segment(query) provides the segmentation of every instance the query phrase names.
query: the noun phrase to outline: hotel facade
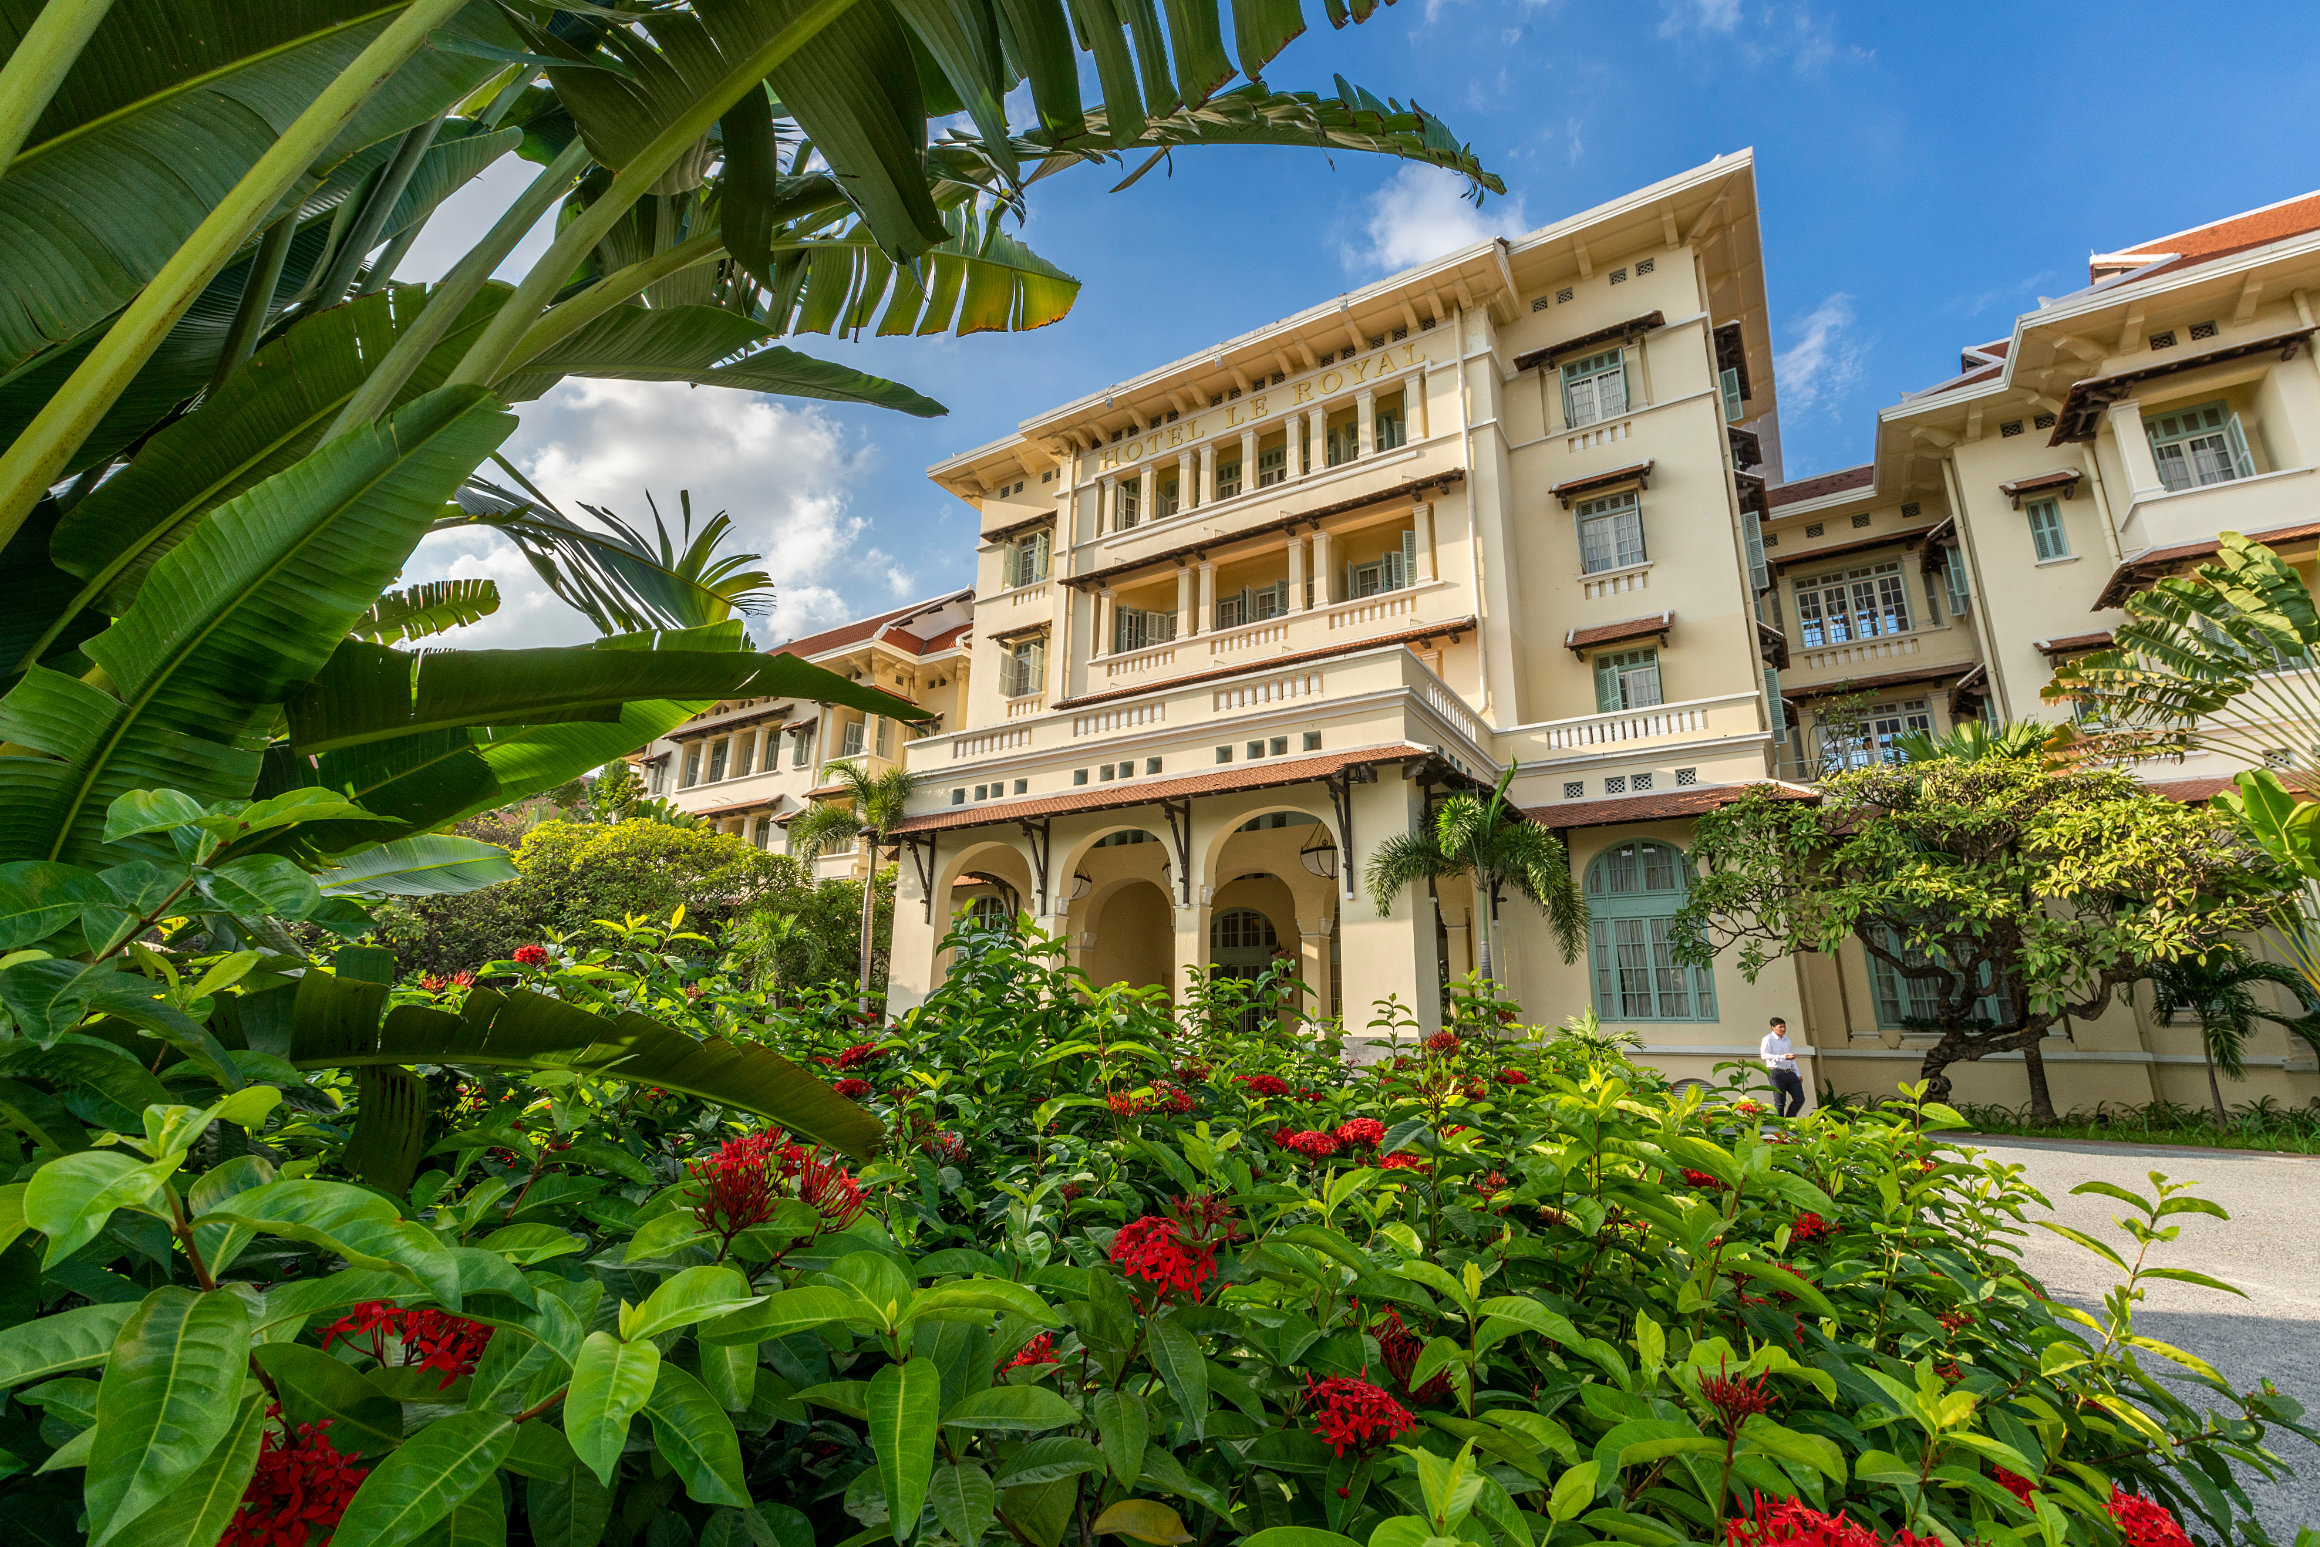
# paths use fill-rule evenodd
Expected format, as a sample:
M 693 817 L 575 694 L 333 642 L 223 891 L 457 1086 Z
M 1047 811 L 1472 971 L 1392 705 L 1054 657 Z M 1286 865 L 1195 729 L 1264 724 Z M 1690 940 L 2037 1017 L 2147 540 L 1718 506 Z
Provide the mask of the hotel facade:
M 1511 798 L 1565 841 L 1593 915 L 1586 951 L 1566 964 L 1538 912 L 1513 898 L 1498 913 L 1499 973 L 1530 1021 L 1552 1024 L 1587 1007 L 1644 1035 L 1649 1060 L 1684 1078 L 1753 1053 L 1770 1015 L 1787 1017 L 1812 1084 L 1888 1093 L 1922 1058 L 1907 983 L 1857 950 L 1778 961 L 1749 984 L 1731 962 L 1685 969 L 1667 951 L 1696 816 L 1768 780 L 1800 800 L 1826 770 L 1887 757 L 1906 731 L 2064 713 L 2038 697 L 2056 661 L 2105 643 L 2125 595 L 2212 552 L 2223 529 L 2265 536 L 2307 566 L 2320 531 L 2320 369 L 2309 347 L 2320 290 L 2320 196 L 2095 258 L 2088 288 L 2020 317 L 2007 338 L 1962 349 L 1959 373 L 1881 413 L 1870 464 L 1785 482 L 1752 156 L 1739 152 L 1520 238 L 1481 243 L 1024 421 L 1017 433 L 930 469 L 981 521 L 973 591 L 941 603 L 961 631 L 917 662 L 945 682 L 937 730 L 893 749 L 920 783 L 903 830 L 889 1003 L 915 1004 L 945 973 L 944 939 L 962 915 L 1032 916 L 1095 981 L 1161 985 L 1293 959 L 1321 1013 L 1360 1035 L 1383 1000 L 1426 1029 L 1439 1024 L 1444 986 L 1474 967 L 1477 899 L 1461 882 L 1407 890 L 1381 915 L 1361 881 L 1376 844 L 1425 820 L 1429 802 L 1516 769 Z M 2144 997 L 2045 1045 L 2058 1104 L 2205 1097 L 2196 1030 L 2160 1020 Z M 2307 1101 L 2320 1091 L 2312 1059 L 2268 1032 L 2239 1094 Z M 2025 1100 L 2018 1056 L 1952 1070 L 1963 1099 Z M 2232 770 L 2191 764 L 2149 774 L 2182 798 L 2204 798 Z

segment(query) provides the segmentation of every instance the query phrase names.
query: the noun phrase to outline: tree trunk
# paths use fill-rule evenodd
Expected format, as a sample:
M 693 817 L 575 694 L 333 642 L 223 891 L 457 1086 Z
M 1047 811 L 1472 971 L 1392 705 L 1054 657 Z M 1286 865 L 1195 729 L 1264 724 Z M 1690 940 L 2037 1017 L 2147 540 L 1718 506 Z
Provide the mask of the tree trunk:
M 1495 989 L 1496 983 L 1495 945 L 1489 881 L 1487 876 L 1477 873 L 1475 880 L 1475 906 L 1478 947 L 1478 964 L 1482 978 Z
M 2207 1078 L 2210 1087 L 2212 1108 L 2215 1122 L 2219 1130 L 2225 1126 L 2227 1119 L 2224 1103 L 2222 1102 L 2212 1044 L 2207 1041 L 2203 1030 L 2203 1048 L 2206 1054 L 2205 1058 Z
M 865 880 L 859 936 L 859 980 L 858 1013 L 868 1015 L 873 947 L 877 852 L 873 847 L 870 854 L 870 874 Z
M 2031 1114 L 2034 1119 L 2041 1122 L 2053 1122 L 2056 1118 L 2049 1089 L 2040 1041 L 2045 1034 L 2041 1031 L 2039 1041 L 2033 1041 L 2025 1045 L 2023 1053 L 2031 1100 Z

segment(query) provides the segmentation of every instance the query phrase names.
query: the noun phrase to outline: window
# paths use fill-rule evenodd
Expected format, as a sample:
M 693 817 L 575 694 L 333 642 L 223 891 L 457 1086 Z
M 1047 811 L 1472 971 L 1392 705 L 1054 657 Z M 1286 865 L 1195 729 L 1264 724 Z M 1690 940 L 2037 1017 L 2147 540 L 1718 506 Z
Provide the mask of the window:
M 1286 580 L 1262 587 L 1245 587 L 1230 595 L 1219 597 L 1215 604 L 1214 627 L 1226 629 L 1279 616 L 1287 610 L 1288 596 Z
M 1175 633 L 1176 613 L 1123 607 L 1114 615 L 1114 653 L 1123 653 L 1155 646 L 1173 640 Z
M 891 758 L 893 742 L 892 731 L 894 722 L 886 717 L 878 717 L 875 721 L 876 726 L 875 747 L 876 755 L 881 758 Z
M 1044 529 L 1019 539 L 1008 552 L 1006 582 L 1009 587 L 1021 587 L 1044 581 L 1050 571 L 1051 533 Z
M 1157 493 L 1155 519 L 1162 519 L 1176 514 L 1180 507 L 1180 480 L 1174 476 L 1161 481 Z
M 1962 553 L 1951 552 L 1944 567 L 1949 610 L 1953 617 L 1962 617 L 1968 610 L 1971 599 L 1970 583 Z
M 1392 548 L 1370 562 L 1347 565 L 1347 593 L 1349 600 L 1406 588 L 1411 584 L 1415 569 L 1415 533 L 1413 529 L 1401 532 L 1399 548 Z
M 2146 419 L 2146 427 L 2162 482 L 2168 490 L 2182 490 L 2253 476 L 2255 470 L 2237 415 L 2220 401 Z
M 705 782 L 717 782 L 725 778 L 730 740 L 720 740 L 710 747 L 707 773 Z
M 1727 422 L 1737 422 L 1743 418 L 1745 410 L 1741 389 L 1740 374 L 1736 367 L 1725 367 L 1719 371 L 1719 389 Z
M 1014 643 L 1008 647 L 1008 654 L 1003 663 L 1003 693 L 1010 698 L 1018 698 L 1040 693 L 1044 684 L 1044 664 L 1045 640 L 1033 639 Z
M 1583 427 L 1626 412 L 1628 401 L 1623 349 L 1611 349 L 1562 366 L 1564 396 L 1567 422 L 1572 428 Z
M 812 765 L 815 727 L 808 725 L 796 730 L 794 734 L 792 766 L 796 768 L 807 768 Z
M 773 830 L 773 818 L 769 815 L 760 815 L 754 819 L 752 842 L 763 851 L 769 849 Z
M 1242 461 L 1236 454 L 1230 460 L 1219 460 L 1215 468 L 1216 497 L 1220 499 L 1236 496 L 1241 492 L 1242 474 Z
M 746 733 L 735 738 L 733 777 L 745 777 L 752 771 L 755 751 L 755 733 Z
M 1398 448 L 1407 442 L 1407 425 L 1404 417 L 1405 403 L 1403 396 L 1397 395 L 1377 403 L 1375 411 L 1374 430 L 1376 448 L 1380 453 Z
M 1257 487 L 1269 487 L 1283 482 L 1287 475 L 1287 449 L 1286 444 L 1259 451 L 1257 462 Z
M 2031 500 L 2024 508 L 2038 561 L 2043 562 L 2070 557 L 2070 551 L 2060 515 L 2058 501 L 2051 498 Z
M 1931 733 L 1931 719 L 1925 699 L 1882 703 L 1833 721 L 1823 721 L 1818 728 L 1824 766 L 1834 769 L 1854 769 L 1899 761 L 1898 741 L 1905 735 Z
M 1115 530 L 1126 530 L 1139 524 L 1140 479 L 1123 479 L 1115 488 Z
M 1318 731 L 1307 731 L 1303 733 L 1302 749 L 1307 752 L 1322 750 L 1322 733 Z
M 1941 979 L 1913 977 L 1905 974 L 1871 952 L 1869 957 L 1878 1026 L 1887 1029 L 1931 1029 L 1922 1024 L 1940 1019 L 1940 1000 L 1946 984 Z M 1881 947 L 1911 966 L 1936 965 L 1939 958 L 1903 939 L 1887 926 L 1872 926 Z M 1977 999 L 1969 1013 L 1970 1018 L 1996 1026 L 2008 1019 L 2004 997 L 1994 990 Z M 1980 988 L 1993 989 L 1991 969 L 1986 962 L 1979 970 Z
M 1716 1011 L 1711 971 L 1675 963 L 1669 929 L 1688 889 L 1692 866 L 1681 851 L 1665 843 L 1634 839 L 1604 852 L 1588 869 L 1585 886 L 1590 916 L 1589 930 L 1598 1014 L 1623 1020 L 1714 1020 Z
M 1911 628 L 1906 588 L 1898 561 L 1795 582 L 1800 642 L 1808 648 L 1906 632 Z
M 1233 749 L 1230 744 L 1215 746 L 1215 762 L 1219 764 L 1230 764 L 1233 760 Z
M 838 755 L 842 758 L 858 757 L 865 749 L 865 725 L 861 719 L 847 721 L 841 728 L 841 747 Z
M 1611 712 L 1659 705 L 1663 700 L 1657 649 L 1647 648 L 1601 654 L 1595 657 L 1594 663 L 1599 712 Z
M 1326 463 L 1332 467 L 1355 459 L 1358 449 L 1358 420 L 1349 418 L 1343 423 L 1327 426 L 1326 431 Z
M 699 782 L 699 770 L 701 751 L 699 744 L 694 744 L 686 747 L 680 788 L 691 788 Z
M 1639 497 L 1635 491 L 1625 491 L 1602 498 L 1580 502 L 1576 511 L 1583 572 L 1592 573 L 1644 563 L 1647 557 L 1641 521 Z

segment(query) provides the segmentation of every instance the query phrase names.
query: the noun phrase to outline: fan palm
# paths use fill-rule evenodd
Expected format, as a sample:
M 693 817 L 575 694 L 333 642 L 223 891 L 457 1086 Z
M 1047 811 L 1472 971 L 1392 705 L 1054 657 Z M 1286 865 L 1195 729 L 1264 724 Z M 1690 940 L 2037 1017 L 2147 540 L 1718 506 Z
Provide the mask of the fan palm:
M 2245 1078 L 2245 1045 L 2265 1021 L 2279 1026 L 2320 1052 L 2320 999 L 2301 972 L 2287 966 L 2228 950 L 2163 966 L 2153 974 L 2159 1009 L 2165 1014 L 2189 1013 L 2200 1028 L 2214 1119 L 2220 1128 L 2227 1120 L 2218 1079 L 2219 1073 L 2235 1080 Z M 2286 987 L 2303 1013 L 2285 1016 L 2267 1008 L 2252 990 L 2260 982 Z
M 843 787 L 844 792 L 799 815 L 791 824 L 791 838 L 797 854 L 809 863 L 823 852 L 842 852 L 857 837 L 868 842 L 872 850 L 870 872 L 864 883 L 859 938 L 859 1009 L 868 1012 L 871 983 L 878 851 L 890 844 L 892 832 L 903 818 L 917 778 L 898 766 L 873 774 L 858 759 L 831 763 L 823 770 L 823 779 Z
M 763 985 L 778 1003 L 783 984 L 784 960 L 802 959 L 796 976 L 799 980 L 818 971 L 824 954 L 822 941 L 809 924 L 796 913 L 767 908 L 753 913 L 734 930 L 732 947 L 748 965 L 753 982 Z
M 1992 758 L 2018 758 L 2036 755 L 2052 733 L 2052 727 L 2038 722 L 2017 722 L 1992 727 L 1970 720 L 1956 723 L 1949 732 L 1937 737 L 1928 732 L 1913 732 L 1896 739 L 1894 746 L 1901 762 L 1914 763 L 1941 760 L 1972 762 Z
M 1547 829 L 1529 820 L 1505 798 L 1518 765 L 1512 765 L 1487 798 L 1467 792 L 1451 796 L 1434 806 L 1429 824 L 1388 838 L 1373 851 L 1367 870 L 1368 888 L 1381 916 L 1388 915 L 1395 895 L 1416 882 L 1465 876 L 1475 889 L 1480 971 L 1486 979 L 1496 980 L 1495 915 L 1504 890 L 1512 888 L 1546 914 L 1566 962 L 1576 960 L 1588 921 L 1584 895 L 1571 875 L 1565 846 Z

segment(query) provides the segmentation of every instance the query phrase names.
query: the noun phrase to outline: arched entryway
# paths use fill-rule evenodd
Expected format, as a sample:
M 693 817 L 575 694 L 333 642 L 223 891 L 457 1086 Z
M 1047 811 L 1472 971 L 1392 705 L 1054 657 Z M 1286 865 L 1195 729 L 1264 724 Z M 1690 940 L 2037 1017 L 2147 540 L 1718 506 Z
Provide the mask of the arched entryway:
M 1093 984 L 1122 983 L 1134 986 L 1162 986 L 1174 991 L 1174 919 L 1169 897 L 1158 883 L 1140 878 L 1126 878 L 1105 885 L 1088 894 L 1084 914 L 1093 926 L 1086 932 L 1094 937 L 1083 953 L 1083 964 Z

